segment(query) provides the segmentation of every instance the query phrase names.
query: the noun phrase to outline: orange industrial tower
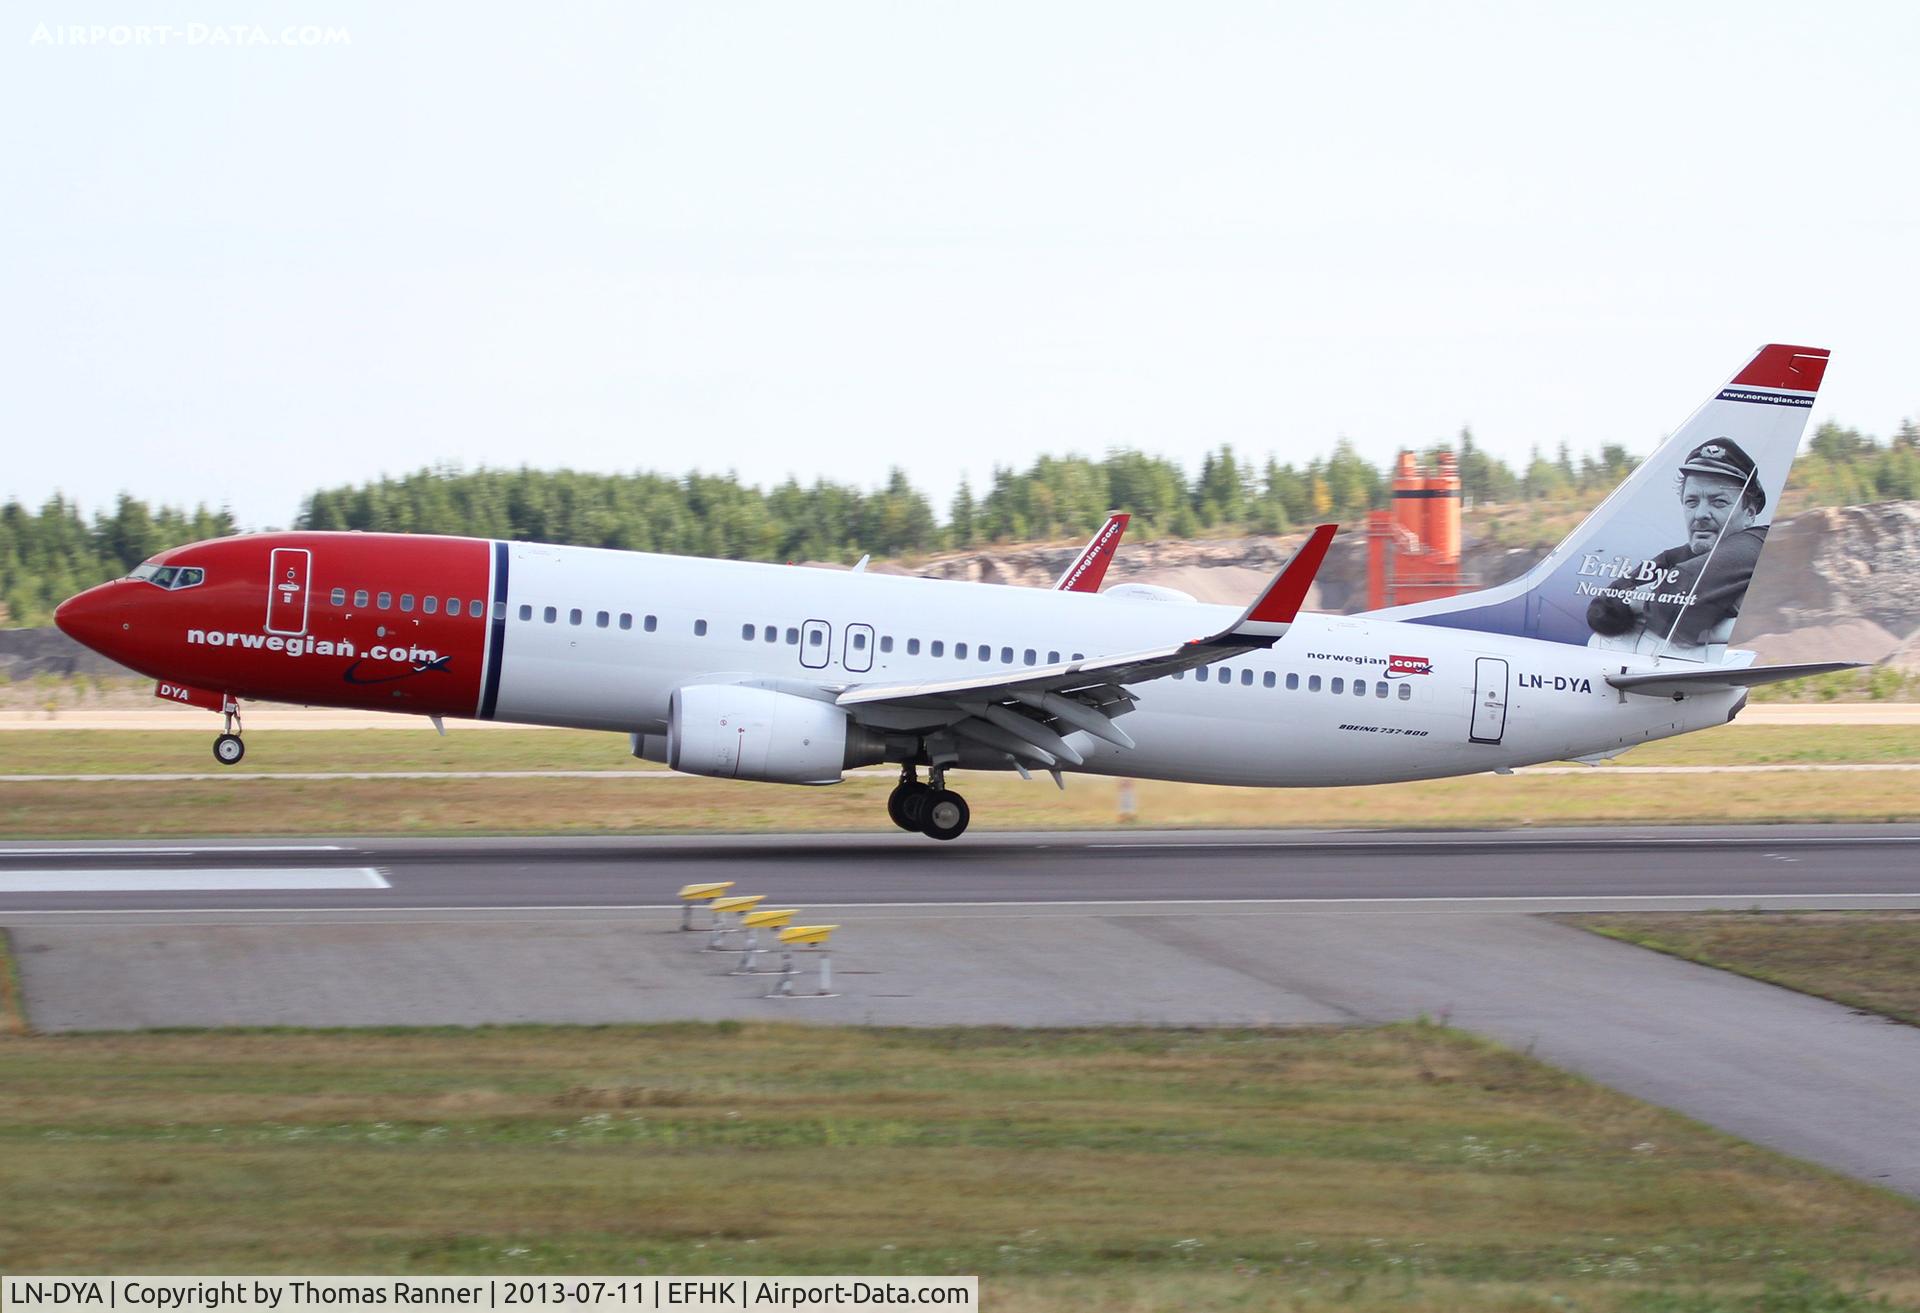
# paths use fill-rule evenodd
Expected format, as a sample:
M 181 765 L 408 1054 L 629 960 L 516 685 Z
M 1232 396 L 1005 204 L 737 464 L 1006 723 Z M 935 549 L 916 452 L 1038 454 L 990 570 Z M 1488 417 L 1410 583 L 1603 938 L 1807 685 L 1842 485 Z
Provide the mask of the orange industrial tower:
M 1442 451 L 1429 470 L 1410 452 L 1402 451 L 1395 465 L 1390 508 L 1368 513 L 1368 608 L 1374 609 L 1455 595 L 1464 589 L 1460 573 L 1461 529 L 1461 482 L 1453 453 Z

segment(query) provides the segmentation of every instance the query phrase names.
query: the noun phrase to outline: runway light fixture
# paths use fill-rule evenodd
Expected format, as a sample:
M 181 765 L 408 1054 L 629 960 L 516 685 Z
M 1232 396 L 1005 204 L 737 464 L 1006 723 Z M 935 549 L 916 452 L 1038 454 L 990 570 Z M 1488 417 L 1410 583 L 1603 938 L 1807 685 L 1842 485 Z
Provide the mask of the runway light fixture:
M 687 884 L 679 890 L 678 896 L 683 902 L 682 931 L 695 929 L 691 921 L 695 904 L 709 902 L 724 895 L 733 885 L 734 881 L 723 881 Z
M 760 946 L 759 933 L 763 929 L 776 931 L 788 925 L 797 914 L 798 909 L 768 909 L 762 908 L 745 913 L 740 920 L 746 934 L 741 961 L 731 974 L 754 974 L 756 960 L 759 954 L 768 951 Z
M 733 895 L 713 899 L 709 904 L 714 918 L 707 949 L 720 951 L 724 946 L 722 941 L 725 936 L 740 928 L 737 924 L 727 925 L 726 917 L 738 917 L 751 911 L 765 900 L 766 895 Z
M 794 963 L 794 950 L 799 949 L 816 950 L 819 957 L 819 987 L 817 993 L 806 997 L 832 997 L 831 956 L 826 950 L 830 936 L 840 926 L 833 924 L 790 926 L 777 932 L 783 948 L 781 977 L 766 997 L 794 997 L 793 982 L 797 973 Z

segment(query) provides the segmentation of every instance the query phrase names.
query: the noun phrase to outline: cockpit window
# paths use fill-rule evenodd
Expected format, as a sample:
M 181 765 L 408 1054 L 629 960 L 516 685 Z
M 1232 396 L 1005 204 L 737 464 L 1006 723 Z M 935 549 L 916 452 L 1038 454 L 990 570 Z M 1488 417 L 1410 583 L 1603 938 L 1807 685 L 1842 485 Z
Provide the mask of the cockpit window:
M 204 581 L 205 573 L 201 567 L 160 566 L 150 561 L 137 566 L 131 573 L 130 578 L 151 583 L 163 589 L 176 590 L 196 586 Z

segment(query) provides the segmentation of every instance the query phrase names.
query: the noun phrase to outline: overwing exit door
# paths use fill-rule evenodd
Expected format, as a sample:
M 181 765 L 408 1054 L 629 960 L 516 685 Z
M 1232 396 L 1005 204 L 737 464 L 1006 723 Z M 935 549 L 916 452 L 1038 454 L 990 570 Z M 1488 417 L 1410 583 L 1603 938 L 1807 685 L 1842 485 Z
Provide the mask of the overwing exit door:
M 290 635 L 302 634 L 306 631 L 309 600 L 308 581 L 310 570 L 310 552 L 306 549 L 280 548 L 272 550 L 268 585 L 269 589 L 266 625 L 267 632 Z
M 800 661 L 803 666 L 810 668 L 824 668 L 831 658 L 831 627 L 826 621 L 810 620 L 803 625 L 801 634 Z
M 850 672 L 866 672 L 871 669 L 873 658 L 873 629 L 867 624 L 848 624 L 844 629 L 843 666 Z
M 1507 660 L 1501 658 L 1481 657 L 1476 659 L 1474 697 L 1469 740 L 1476 743 L 1499 744 L 1503 738 L 1507 709 L 1509 673 Z

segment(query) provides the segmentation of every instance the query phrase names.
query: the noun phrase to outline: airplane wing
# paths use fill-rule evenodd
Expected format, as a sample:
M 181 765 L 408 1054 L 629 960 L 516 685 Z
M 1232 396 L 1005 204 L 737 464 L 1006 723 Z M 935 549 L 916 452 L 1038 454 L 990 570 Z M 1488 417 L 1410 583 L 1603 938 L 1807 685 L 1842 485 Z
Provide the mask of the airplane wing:
M 944 726 L 959 736 L 1051 769 L 1062 761 L 1078 766 L 1085 760 L 1062 736 L 1078 729 L 1126 749 L 1134 742 L 1111 721 L 1136 703 L 1126 686 L 1273 646 L 1291 626 L 1325 557 L 1337 526 L 1321 525 L 1237 620 L 1217 633 L 1161 647 L 1040 666 L 996 670 L 948 680 L 853 685 L 838 694 L 837 703 L 863 722 L 895 730 Z
M 1097 593 L 1130 519 L 1128 513 L 1116 512 L 1111 514 L 1103 525 L 1054 584 L 1055 590 Z

